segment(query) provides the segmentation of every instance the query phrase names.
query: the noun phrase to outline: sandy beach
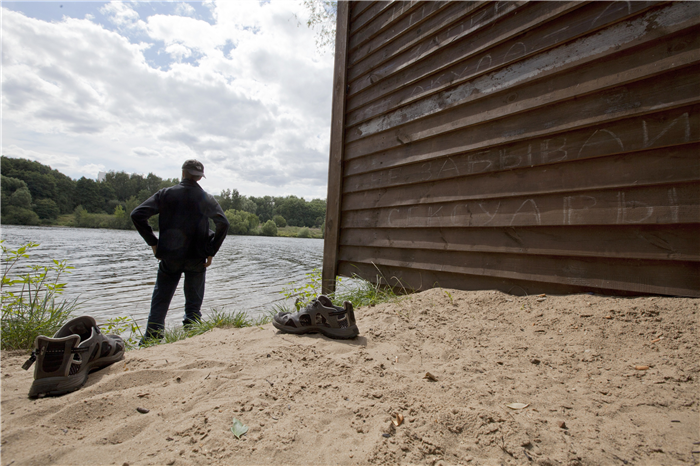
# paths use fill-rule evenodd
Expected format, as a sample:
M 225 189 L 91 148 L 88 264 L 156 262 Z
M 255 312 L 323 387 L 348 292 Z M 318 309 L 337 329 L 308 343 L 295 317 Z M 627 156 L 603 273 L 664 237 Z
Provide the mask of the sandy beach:
M 83 388 L 65 396 L 32 400 L 26 397 L 34 372 L 20 369 L 27 353 L 2 353 L 2 466 L 39 465 L 185 465 L 312 464 L 335 465 L 374 464 L 479 465 L 512 464 L 553 465 L 692 465 L 700 462 L 699 369 L 698 299 L 651 297 L 615 298 L 590 295 L 518 297 L 492 291 L 467 292 L 434 288 L 390 303 L 355 310 L 361 335 L 350 341 L 335 341 L 319 335 L 298 336 L 279 333 L 272 325 L 240 329 L 220 329 L 177 343 L 127 352 L 124 360 L 91 375 Z M 239 440 L 230 430 L 234 417 L 250 428 Z M 404 417 L 400 426 L 392 423 L 398 413 Z

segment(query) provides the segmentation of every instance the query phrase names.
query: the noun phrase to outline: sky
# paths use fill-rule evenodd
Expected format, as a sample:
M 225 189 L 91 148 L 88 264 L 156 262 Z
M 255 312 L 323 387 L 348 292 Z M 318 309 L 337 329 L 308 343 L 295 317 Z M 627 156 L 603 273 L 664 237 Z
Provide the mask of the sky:
M 213 195 L 232 188 L 247 196 L 282 196 L 291 194 L 309 199 L 326 197 L 332 92 L 333 52 L 316 48 L 315 31 L 306 26 L 307 13 L 300 0 L 229 0 L 196 2 L 2 2 L 2 154 L 39 161 L 75 179 L 82 177 L 96 179 L 100 171 L 121 171 L 146 175 L 151 172 L 163 178 L 179 178 L 183 161 L 194 157 L 204 164 L 206 178 L 199 184 Z

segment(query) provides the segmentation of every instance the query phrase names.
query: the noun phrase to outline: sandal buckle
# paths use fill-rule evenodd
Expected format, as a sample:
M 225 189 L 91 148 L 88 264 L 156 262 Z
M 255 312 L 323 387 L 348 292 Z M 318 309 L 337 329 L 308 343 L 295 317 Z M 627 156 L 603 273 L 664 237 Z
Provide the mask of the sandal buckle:
M 31 367 L 36 360 L 37 359 L 36 354 L 36 350 L 33 350 L 31 355 L 27 361 L 22 365 L 22 369 L 27 370 Z

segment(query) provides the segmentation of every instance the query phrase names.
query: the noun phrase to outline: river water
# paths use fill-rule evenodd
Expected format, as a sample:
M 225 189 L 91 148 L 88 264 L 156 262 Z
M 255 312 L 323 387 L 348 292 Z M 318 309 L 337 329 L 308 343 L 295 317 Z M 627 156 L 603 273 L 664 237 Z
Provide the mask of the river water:
M 84 301 L 76 315 L 91 315 L 101 323 L 112 317 L 131 316 L 143 327 L 147 320 L 158 264 L 150 248 L 136 231 L 51 227 L 34 227 L 6 225 L 1 228 L 3 244 L 12 250 L 31 241 L 41 244 L 30 252 L 30 258 L 21 260 L 18 271 L 22 271 L 24 265 L 48 265 L 52 259 L 65 260 L 76 269 L 63 276 L 60 281 L 67 283 L 63 296 L 68 299 L 79 297 L 79 301 Z M 245 311 L 254 316 L 272 310 L 273 304 L 285 302 L 280 291 L 291 282 L 299 284 L 306 283 L 306 274 L 322 266 L 323 239 L 312 239 L 229 235 L 207 271 L 205 296 L 201 312 L 206 315 L 213 309 L 223 309 L 227 311 Z M 180 325 L 184 314 L 183 275 L 170 308 L 166 322 L 168 326 Z

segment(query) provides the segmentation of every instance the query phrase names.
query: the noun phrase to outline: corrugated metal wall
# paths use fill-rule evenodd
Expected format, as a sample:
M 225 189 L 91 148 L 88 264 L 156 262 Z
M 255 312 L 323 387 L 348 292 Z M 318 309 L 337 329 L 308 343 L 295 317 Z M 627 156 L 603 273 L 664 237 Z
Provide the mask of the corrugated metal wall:
M 388 280 L 399 279 L 407 288 L 422 289 L 438 286 L 465 289 L 498 289 L 516 294 L 581 292 L 642 293 L 700 296 L 700 2 L 508 2 L 339 2 L 327 223 L 323 273 L 327 292 L 334 276 L 357 274 L 374 281 L 380 272 Z

